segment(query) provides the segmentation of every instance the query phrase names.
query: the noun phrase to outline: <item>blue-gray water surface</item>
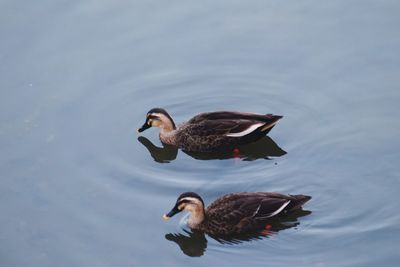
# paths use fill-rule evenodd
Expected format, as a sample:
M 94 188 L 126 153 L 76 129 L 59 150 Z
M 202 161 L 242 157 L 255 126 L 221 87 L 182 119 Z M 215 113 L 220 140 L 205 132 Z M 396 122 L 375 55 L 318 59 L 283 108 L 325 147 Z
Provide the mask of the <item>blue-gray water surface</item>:
M 7 266 L 362 266 L 399 266 L 400 216 L 398 211 L 400 140 L 400 33 L 400 1 L 389 1 L 93 1 L 22 1 L 2 0 L 0 7 L 0 266 Z M 304 212 L 285 219 L 264 237 L 243 241 L 221 242 L 208 236 L 194 235 L 184 224 L 186 216 L 181 213 L 165 223 L 161 214 L 170 211 L 179 193 L 195 190 L 208 203 L 224 193 L 243 191 L 271 191 L 312 195 L 312 200 L 304 206 Z M 263 144 L 257 144 L 247 155 L 222 159 L 187 154 L 182 151 L 163 151 L 155 128 L 148 130 L 139 138 L 135 130 L 144 123 L 146 112 L 152 107 L 162 107 L 168 110 L 176 122 L 183 122 L 199 112 L 219 110 L 233 110 L 279 114 L 284 116 L 265 140 L 265 150 L 253 152 Z

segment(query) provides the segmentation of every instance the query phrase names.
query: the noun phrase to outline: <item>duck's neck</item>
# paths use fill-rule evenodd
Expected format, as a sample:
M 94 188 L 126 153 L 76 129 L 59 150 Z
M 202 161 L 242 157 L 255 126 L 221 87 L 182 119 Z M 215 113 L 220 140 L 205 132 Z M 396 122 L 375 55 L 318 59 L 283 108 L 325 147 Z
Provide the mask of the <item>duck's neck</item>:
M 163 121 L 162 125 L 158 126 L 160 127 L 160 138 L 162 142 L 167 144 L 174 145 L 175 145 L 175 137 L 174 132 L 176 128 L 174 123 L 171 118 Z
M 159 114 L 160 119 L 161 117 L 162 124 L 158 127 L 160 127 L 162 132 L 167 133 L 172 131 L 176 129 L 175 123 L 174 122 L 172 118 L 169 114 Z
M 160 128 L 161 128 L 161 132 L 165 134 L 166 134 L 176 129 L 174 122 L 171 120 L 168 120 L 164 121 Z
M 205 212 L 203 207 L 198 207 L 190 211 L 190 216 L 187 223 L 190 228 L 195 228 L 193 229 L 199 228 L 200 225 L 204 222 L 205 218 Z

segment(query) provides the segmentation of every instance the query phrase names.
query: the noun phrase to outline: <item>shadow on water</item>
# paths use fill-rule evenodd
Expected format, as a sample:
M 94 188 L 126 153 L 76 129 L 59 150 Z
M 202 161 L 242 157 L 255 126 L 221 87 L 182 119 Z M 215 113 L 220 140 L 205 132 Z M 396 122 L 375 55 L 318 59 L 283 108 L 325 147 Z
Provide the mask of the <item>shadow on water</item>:
M 200 160 L 205 160 L 239 158 L 246 161 L 250 161 L 258 159 L 268 159 L 271 157 L 279 157 L 287 153 L 279 147 L 270 137 L 266 136 L 257 141 L 249 144 L 237 146 L 238 151 L 226 151 L 204 152 L 191 152 L 183 150 L 182 151 L 193 158 Z M 161 163 L 167 163 L 176 159 L 178 152 L 178 148 L 174 146 L 163 144 L 163 147 L 159 147 L 155 145 L 148 139 L 146 137 L 140 136 L 137 140 L 146 147 L 155 161 Z
M 300 223 L 298 218 L 311 214 L 311 211 L 303 210 L 302 209 L 291 212 L 283 217 L 276 218 L 268 223 L 268 228 L 260 232 L 251 234 L 219 237 L 220 236 L 209 236 L 222 244 L 228 244 L 232 245 L 248 241 L 259 240 L 276 234 L 280 231 L 298 226 Z M 165 235 L 166 239 L 174 242 L 179 246 L 183 253 L 191 257 L 198 257 L 203 256 L 207 248 L 207 240 L 203 232 L 196 231 L 190 232 L 192 231 L 182 230 L 186 233 L 170 233 Z
M 191 257 L 199 257 L 203 255 L 207 247 L 207 240 L 204 233 L 202 232 L 198 232 L 196 231 L 192 232 L 185 230 L 184 231 L 187 235 L 180 233 L 173 234 L 173 233 L 166 234 L 165 237 L 167 240 L 175 242 L 179 246 L 183 253 Z

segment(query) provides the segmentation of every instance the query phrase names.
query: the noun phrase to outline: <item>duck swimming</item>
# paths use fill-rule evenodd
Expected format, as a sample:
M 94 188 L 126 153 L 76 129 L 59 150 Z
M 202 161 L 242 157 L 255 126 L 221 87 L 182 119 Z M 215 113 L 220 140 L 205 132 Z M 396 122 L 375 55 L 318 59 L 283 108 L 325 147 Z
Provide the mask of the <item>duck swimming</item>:
M 142 127 L 137 130 L 140 133 L 151 127 L 158 127 L 161 129 L 160 134 L 160 140 L 165 144 L 172 145 L 187 151 L 198 152 L 206 152 L 228 148 L 234 148 L 235 146 L 253 142 L 265 136 L 275 125 L 282 117 L 277 115 L 224 111 L 202 113 L 197 115 L 188 121 L 177 126 L 167 111 L 161 108 L 153 108 L 147 113 L 145 122 Z
M 167 220 L 176 214 L 184 210 L 189 212 L 190 216 L 187 223 L 192 230 L 199 230 L 215 236 L 222 235 L 227 235 L 244 234 L 262 230 L 268 220 L 286 213 L 293 210 L 299 209 L 312 197 L 305 195 L 291 195 L 269 192 L 255 192 L 251 193 L 247 192 L 227 194 L 217 199 L 206 208 L 202 199 L 199 195 L 193 192 L 186 192 L 179 196 L 174 207 L 170 212 L 162 217 Z

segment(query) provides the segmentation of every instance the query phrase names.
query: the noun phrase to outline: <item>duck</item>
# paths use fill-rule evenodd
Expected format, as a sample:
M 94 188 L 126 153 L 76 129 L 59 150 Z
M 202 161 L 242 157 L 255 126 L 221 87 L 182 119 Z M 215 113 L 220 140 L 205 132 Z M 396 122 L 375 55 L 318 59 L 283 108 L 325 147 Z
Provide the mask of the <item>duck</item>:
M 283 116 L 270 114 L 263 114 L 243 112 L 227 111 L 221 111 L 200 113 L 189 120 L 177 126 L 166 110 L 162 108 L 154 108 L 147 112 L 145 123 L 136 131 L 140 133 L 151 127 L 156 127 L 160 128 L 159 138 L 163 144 L 175 146 L 189 152 L 208 152 L 230 148 L 234 148 L 239 145 L 251 143 L 258 140 L 266 135 L 276 124 Z
M 222 236 L 248 234 L 263 230 L 269 221 L 275 218 L 297 209 L 301 209 L 302 206 L 311 199 L 311 196 L 299 194 L 295 195 L 285 194 L 273 192 L 248 192 L 232 193 L 224 195 L 218 198 L 206 208 L 202 199 L 196 192 L 185 192 L 180 195 L 171 211 L 163 215 L 163 219 L 167 220 L 179 212 L 186 211 L 190 213 L 187 224 L 191 230 L 204 232 L 213 236 Z

